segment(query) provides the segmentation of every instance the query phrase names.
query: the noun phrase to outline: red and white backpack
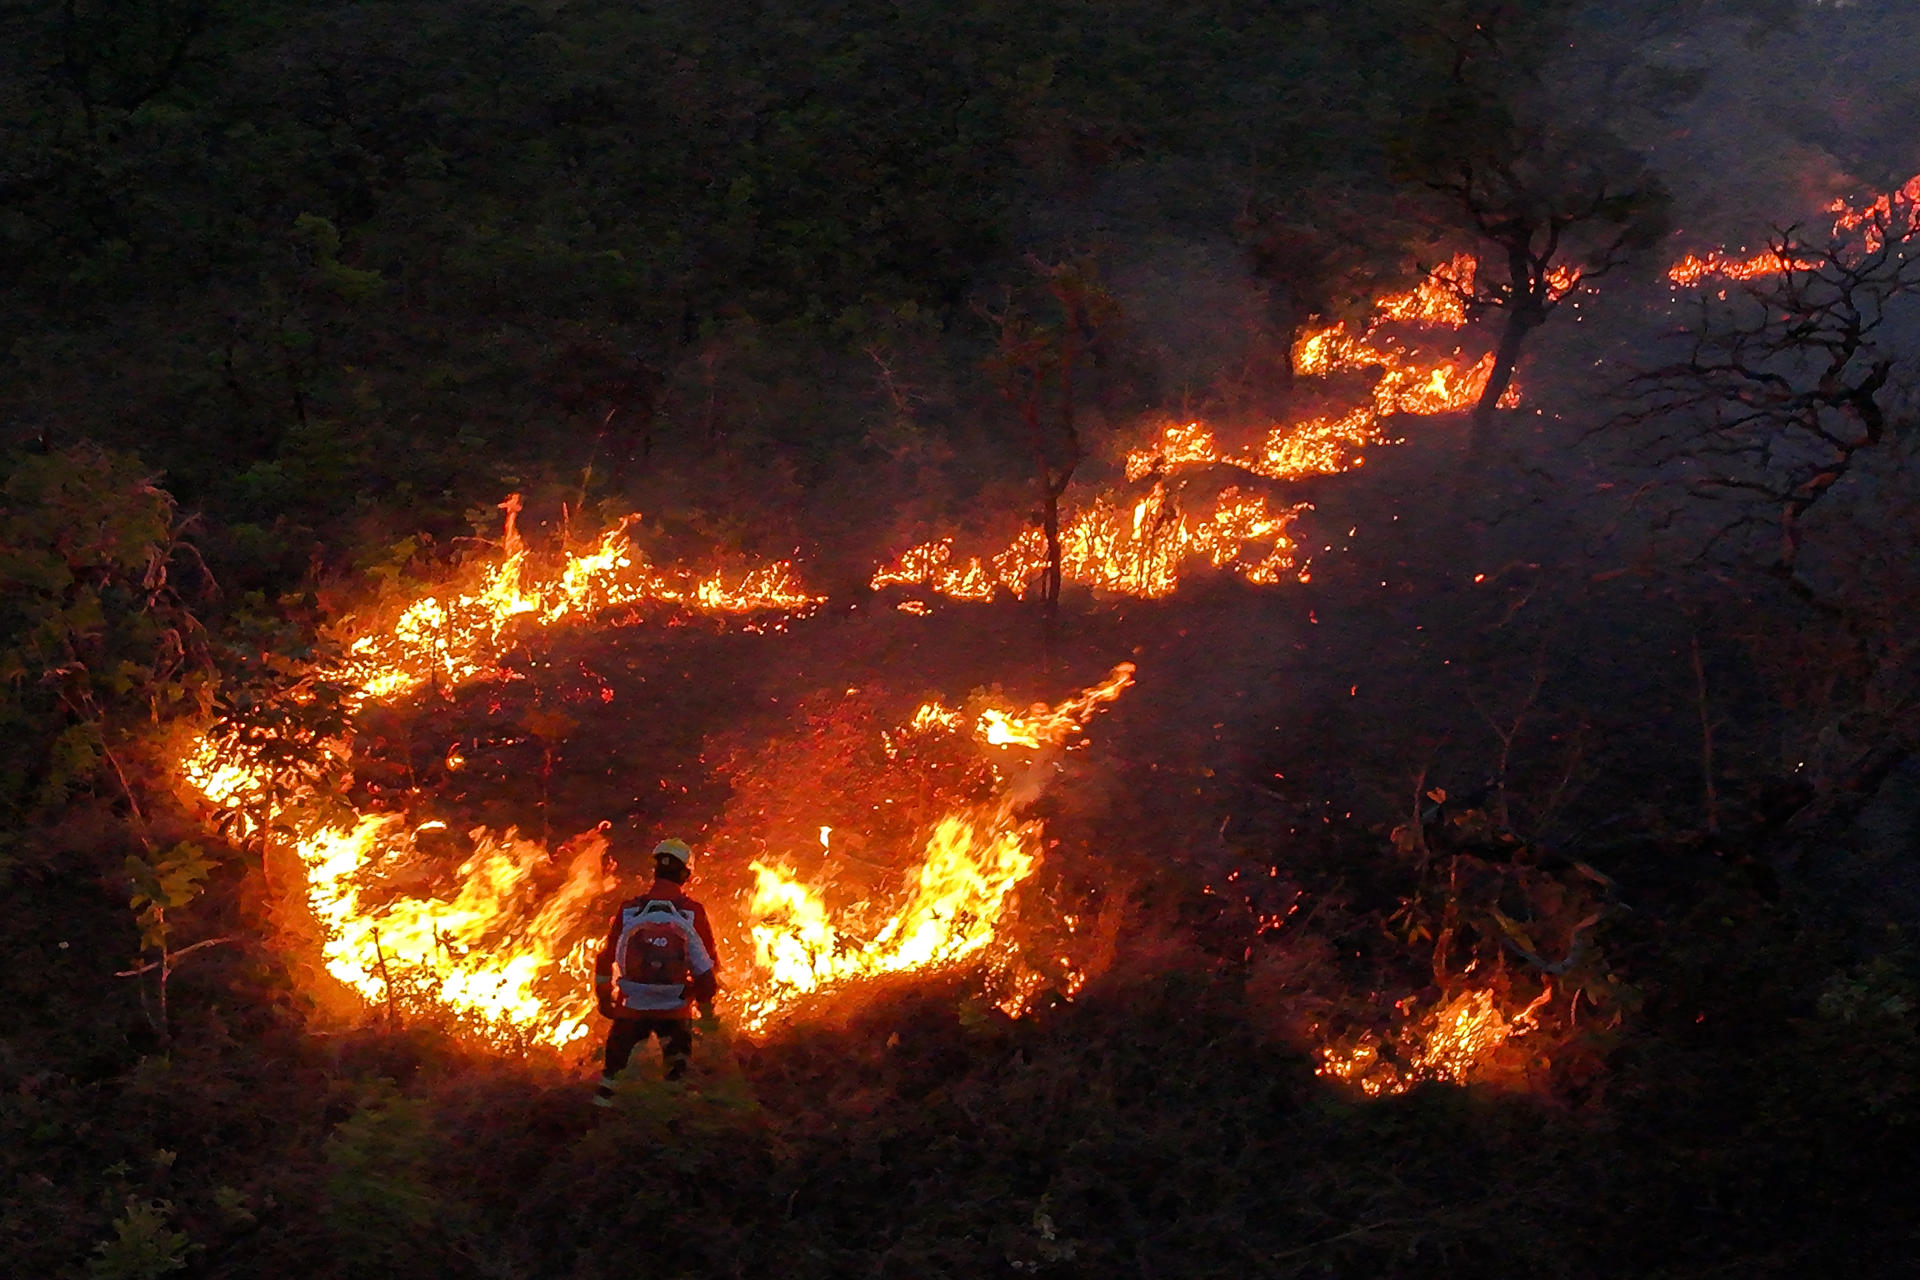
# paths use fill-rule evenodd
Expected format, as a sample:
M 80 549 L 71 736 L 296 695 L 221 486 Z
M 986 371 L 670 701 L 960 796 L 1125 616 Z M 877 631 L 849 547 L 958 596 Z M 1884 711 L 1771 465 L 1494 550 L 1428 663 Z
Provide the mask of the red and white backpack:
M 686 1002 L 688 985 L 697 977 L 712 970 L 712 962 L 698 934 L 693 913 L 663 899 L 647 899 L 622 908 L 620 934 L 614 950 L 614 982 L 622 1006 L 635 1012 L 661 1012 L 679 1009 Z

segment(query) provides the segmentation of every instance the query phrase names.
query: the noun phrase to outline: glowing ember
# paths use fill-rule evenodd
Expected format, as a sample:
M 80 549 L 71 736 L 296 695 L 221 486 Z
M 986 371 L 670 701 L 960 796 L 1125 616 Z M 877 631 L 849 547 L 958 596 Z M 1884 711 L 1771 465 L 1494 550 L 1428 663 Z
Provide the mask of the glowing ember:
M 1369 1098 L 1402 1093 L 1423 1080 L 1465 1084 L 1486 1073 L 1496 1052 L 1508 1041 L 1538 1028 L 1534 1014 L 1551 997 L 1551 987 L 1510 1018 L 1499 1010 L 1493 992 L 1483 989 L 1466 992 L 1439 1009 L 1409 1024 L 1398 1037 L 1399 1053 L 1393 1060 L 1382 1053 L 1380 1044 L 1370 1033 L 1348 1049 L 1321 1048 L 1322 1063 L 1315 1073 L 1358 1087 Z
M 898 759 L 901 744 L 910 738 L 956 732 L 963 720 L 962 714 L 936 700 L 921 705 L 906 724 L 890 732 L 882 732 L 883 747 L 889 759 Z

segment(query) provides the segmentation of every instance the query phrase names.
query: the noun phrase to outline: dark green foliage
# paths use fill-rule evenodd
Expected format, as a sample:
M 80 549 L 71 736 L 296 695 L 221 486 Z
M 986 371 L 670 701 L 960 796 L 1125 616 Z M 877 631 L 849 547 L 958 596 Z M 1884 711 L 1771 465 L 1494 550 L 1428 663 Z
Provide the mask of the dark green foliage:
M 1821 786 L 1883 786 L 1915 716 L 1902 687 L 1859 678 L 1862 636 L 1902 662 L 1912 594 L 1882 507 L 1863 511 L 1876 628 L 1829 647 L 1784 600 L 1743 596 L 1715 616 L 1701 574 L 1642 592 L 1537 538 L 1472 593 L 1454 589 L 1466 561 L 1422 507 L 1439 450 L 1368 463 L 1378 485 L 1309 490 L 1324 523 L 1377 539 L 1286 596 L 1202 581 L 1173 601 L 1094 605 L 1068 587 L 1063 661 L 1138 657 L 1142 683 L 1110 716 L 1112 767 L 1076 753 L 1036 813 L 1056 840 L 1033 890 L 1093 905 L 1107 948 L 1088 987 L 1011 1022 L 959 974 L 862 992 L 759 1043 L 705 1026 L 687 1085 L 659 1083 L 644 1052 L 610 1112 L 588 1108 L 592 1060 L 474 1053 L 453 1017 L 353 1028 L 317 1013 L 331 982 L 294 938 L 282 846 L 250 814 L 319 822 L 353 785 L 402 806 L 425 777 L 448 808 L 529 830 L 536 757 L 541 818 L 685 823 L 735 852 L 812 848 L 815 823 L 835 822 L 834 858 L 914 836 L 910 817 L 870 817 L 880 710 L 921 696 L 921 672 L 1042 692 L 1026 619 L 998 605 L 886 629 L 863 590 L 878 549 L 1024 515 L 1026 478 L 1091 484 L 1106 442 L 1023 438 L 1014 383 L 1053 410 L 1071 350 L 1091 429 L 1213 404 L 1288 411 L 1291 331 L 1444 254 L 1463 230 L 1537 257 L 1481 301 L 1545 316 L 1538 229 L 1578 213 L 1581 256 L 1644 245 L 1663 203 L 1638 144 L 1702 84 L 1695 67 L 1658 56 L 1701 15 L 1773 23 L 1800 5 L 1364 0 L 772 0 L 27 0 L 0 8 L 0 739 L 0 1270 L 30 1278 L 976 1277 L 1904 1275 L 1913 1268 L 1920 978 L 1901 896 L 1911 850 L 1856 858 L 1852 812 L 1781 803 L 1779 740 L 1837 753 L 1867 723 L 1875 766 Z M 706 556 L 804 547 L 847 613 L 817 619 L 831 677 L 806 690 L 799 636 L 704 635 L 691 659 L 652 629 L 619 681 L 621 722 L 519 682 L 491 773 L 415 770 L 412 709 L 386 709 L 395 737 L 341 758 L 347 691 L 313 674 L 342 615 L 401 597 L 496 534 L 505 491 L 575 530 L 641 505 L 648 546 Z M 1316 1048 L 1440 987 L 1464 966 L 1558 993 L 1552 1026 L 1505 1091 L 1432 1085 L 1365 1103 L 1314 1074 Z M 266 763 L 269 790 L 218 814 L 182 811 L 162 769 L 205 724 Z M 1267 386 L 1229 388 L 1219 321 L 1160 339 L 1193 263 L 1228 276 Z M 990 788 L 975 760 L 901 780 L 964 802 Z M 446 700 L 417 711 L 434 749 L 494 713 Z M 1911 133 L 1894 100 L 1844 142 Z M 1473 169 L 1444 218 L 1403 196 L 1450 182 Z M 894 869 L 872 860 L 840 880 L 882 894 Z M 1594 80 L 1558 80 L 1571 37 Z
M 318 541 L 465 532 L 461 512 L 529 483 L 621 485 L 663 455 L 753 454 L 765 435 L 740 420 L 769 405 L 811 486 L 837 461 L 869 459 L 860 404 L 791 421 L 801 403 L 846 405 L 901 324 L 946 335 L 914 382 L 978 363 L 989 343 L 974 307 L 1036 250 L 1049 260 L 1111 243 L 1228 236 L 1248 198 L 1330 187 L 1386 193 L 1385 136 L 1421 85 L 1394 4 L 877 4 L 737 6 L 453 0 L 401 4 L 39 1 L 0 19 L 0 239 L 11 262 L 0 317 L 0 410 L 40 439 L 96 438 L 136 447 L 189 506 L 210 514 L 208 549 L 230 590 L 283 590 L 307 568 Z M 777 365 L 737 358 L 746 344 L 788 353 Z
M 88 792 L 106 775 L 124 789 L 129 779 L 113 753 L 125 749 L 129 729 L 203 709 L 211 687 L 203 629 L 188 605 L 191 594 L 211 586 L 182 534 L 171 497 L 143 474 L 137 460 L 82 446 L 50 454 L 27 454 L 8 462 L 0 521 L 0 734 L 0 811 L 9 821 L 57 813 L 76 795 Z
M 1913 969 L 1891 951 L 1872 967 L 1808 982 L 1806 1014 L 1717 987 L 1730 955 L 1692 957 L 1722 970 L 1708 993 L 1677 973 L 1614 1071 L 1608 1104 L 1583 1110 L 1439 1087 L 1364 1106 L 1334 1096 L 1290 1050 L 1265 1042 L 1232 977 L 1186 963 L 1159 978 L 1117 977 L 1083 1003 L 1024 1024 L 959 1017 L 953 987 L 883 999 L 840 1030 L 799 1031 L 733 1060 L 703 1041 L 690 1094 L 677 1086 L 635 1081 L 611 1114 L 586 1107 L 587 1085 L 463 1059 L 450 1046 L 342 1044 L 329 1053 L 294 1047 L 263 1072 L 258 1047 L 208 1042 L 172 1065 L 131 1063 L 93 1124 L 73 1134 L 47 1124 L 80 1095 L 53 1076 L 4 1102 L 11 1199 L 4 1221 L 8 1252 L 39 1275 L 159 1275 L 173 1258 L 215 1277 L 292 1267 L 305 1276 L 616 1276 L 631 1269 L 637 1238 L 657 1242 L 666 1274 L 965 1275 L 1008 1268 L 1071 1276 L 1142 1270 L 1178 1276 L 1389 1274 L 1690 1275 L 1708 1267 L 1895 1275 L 1914 1240 L 1899 1206 L 1912 1161 L 1915 1044 L 1897 992 L 1913 990 Z M 1697 994 L 1727 1026 L 1703 1031 L 1693 1016 Z M 29 1170 L 65 1169 L 60 1199 Z M 1755 1047 L 1749 1063 L 1725 1055 L 1734 1039 Z
M 115 1237 L 98 1245 L 88 1264 L 88 1275 L 98 1280 L 150 1280 L 185 1268 L 189 1242 L 186 1234 L 167 1229 L 173 1206 L 165 1200 L 129 1201 L 124 1214 L 114 1222 Z

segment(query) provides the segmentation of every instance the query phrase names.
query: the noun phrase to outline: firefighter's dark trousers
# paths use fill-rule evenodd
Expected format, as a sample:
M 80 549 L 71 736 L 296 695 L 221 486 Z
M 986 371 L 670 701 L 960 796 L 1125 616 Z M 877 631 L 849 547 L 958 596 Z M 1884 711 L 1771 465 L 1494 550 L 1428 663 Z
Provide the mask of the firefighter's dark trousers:
M 692 1028 L 689 1018 L 653 1017 L 636 1019 L 613 1019 L 606 1044 L 601 1092 L 610 1096 L 610 1082 L 628 1063 L 634 1049 L 652 1036 L 659 1036 L 667 1080 L 678 1080 L 688 1069 L 692 1046 Z

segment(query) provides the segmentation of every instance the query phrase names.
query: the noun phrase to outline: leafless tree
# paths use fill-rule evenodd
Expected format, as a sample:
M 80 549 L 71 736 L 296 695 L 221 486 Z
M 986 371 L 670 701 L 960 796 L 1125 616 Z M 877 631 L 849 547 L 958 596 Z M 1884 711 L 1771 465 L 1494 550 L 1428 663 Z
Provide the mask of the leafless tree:
M 1493 247 L 1495 270 L 1481 270 L 1466 295 L 1469 313 L 1501 315 L 1500 336 L 1489 378 L 1475 406 L 1469 448 L 1470 462 L 1483 462 L 1490 453 L 1494 414 L 1511 385 L 1525 342 L 1568 294 L 1623 265 L 1651 237 L 1664 196 L 1652 179 L 1628 160 L 1612 167 L 1600 159 L 1601 149 L 1584 154 L 1576 147 L 1541 136 L 1532 154 L 1461 159 L 1447 176 L 1428 179 L 1429 187 L 1447 198 L 1464 215 L 1480 240 Z
M 1765 568 L 1809 603 L 1821 603 L 1798 571 L 1807 514 L 1905 425 L 1894 408 L 1905 381 L 1904 354 L 1890 338 L 1898 301 L 1920 290 L 1920 211 L 1896 203 L 1828 236 L 1811 236 L 1798 226 L 1779 231 L 1769 246 L 1779 270 L 1702 296 L 1685 356 L 1635 374 L 1627 388 L 1629 407 L 1617 422 L 1650 427 L 1654 461 L 1668 465 L 1684 459 L 1713 468 L 1690 486 L 1698 496 L 1735 503 L 1708 547 L 1777 524 L 1777 544 L 1765 558 Z
M 1913 525 L 1907 495 L 1881 475 L 1915 428 L 1911 344 L 1920 304 L 1902 302 L 1920 293 L 1920 206 L 1895 196 L 1841 220 L 1829 234 L 1784 228 L 1769 243 L 1773 270 L 1704 293 L 1680 357 L 1637 373 L 1624 388 L 1629 405 L 1612 426 L 1642 430 L 1656 465 L 1707 471 L 1688 480 L 1690 494 L 1726 505 L 1699 543 L 1701 560 L 1754 564 L 1811 611 L 1802 626 L 1755 639 L 1754 650 L 1782 668 L 1800 711 L 1788 739 L 1808 795 L 1777 835 L 1783 849 L 1865 807 L 1894 770 L 1920 750 L 1920 661 L 1909 623 L 1917 580 L 1896 547 Z M 1814 529 L 1840 554 L 1817 568 L 1802 561 Z M 1811 525 L 1816 510 L 1831 516 Z
M 1088 455 L 1079 422 L 1081 364 L 1091 359 L 1104 322 L 1112 318 L 1116 306 L 1089 263 L 1045 264 L 1033 258 L 1030 263 L 1058 320 L 1049 323 L 1014 301 L 990 316 L 999 340 L 991 364 L 1004 397 L 1016 410 L 1033 460 L 1039 493 L 1046 558 L 1040 585 L 1040 600 L 1050 649 L 1056 625 L 1062 580 L 1061 502 L 1081 461 Z
M 1473 485 L 1491 452 L 1496 412 L 1511 383 L 1526 341 L 1568 295 L 1622 266 L 1657 239 L 1666 225 L 1667 192 L 1640 155 L 1613 131 L 1609 115 L 1649 109 L 1650 103 L 1622 103 L 1603 115 L 1588 104 L 1569 103 L 1554 84 L 1555 56 L 1567 37 L 1565 4 L 1530 5 L 1504 0 L 1463 0 L 1440 8 L 1425 23 L 1440 75 L 1432 104 L 1407 132 L 1400 158 L 1406 179 L 1439 199 L 1432 216 L 1452 237 L 1464 231 L 1481 248 L 1481 268 L 1463 294 L 1470 315 L 1500 315 L 1500 335 L 1491 372 L 1473 413 L 1464 486 Z

